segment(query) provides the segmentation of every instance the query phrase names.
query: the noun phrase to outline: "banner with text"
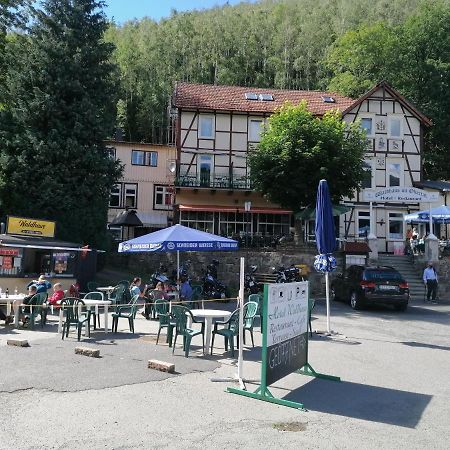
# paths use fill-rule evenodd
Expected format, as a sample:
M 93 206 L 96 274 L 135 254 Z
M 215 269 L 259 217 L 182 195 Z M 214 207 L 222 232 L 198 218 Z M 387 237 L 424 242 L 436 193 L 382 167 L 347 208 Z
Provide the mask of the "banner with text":
M 51 237 L 55 237 L 55 222 L 51 221 L 38 220 L 29 218 L 25 218 L 10 216 L 8 216 L 7 221 L 7 234 L 22 235 L 30 236 Z
M 436 192 L 429 192 L 413 187 L 387 187 L 389 188 L 369 189 L 365 189 L 363 192 L 363 200 L 371 202 L 435 202 L 439 200 L 439 194 Z
M 267 295 L 265 299 L 265 330 L 266 336 L 264 349 L 265 355 L 266 367 L 261 369 L 266 371 L 266 385 L 269 385 L 295 371 L 301 368 L 307 363 L 308 313 L 309 284 L 306 282 L 271 284 L 267 286 Z

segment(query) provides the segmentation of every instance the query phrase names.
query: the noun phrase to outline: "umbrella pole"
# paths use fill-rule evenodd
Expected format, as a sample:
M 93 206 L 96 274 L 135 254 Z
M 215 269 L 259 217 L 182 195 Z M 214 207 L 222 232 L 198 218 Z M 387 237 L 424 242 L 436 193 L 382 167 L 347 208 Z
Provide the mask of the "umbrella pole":
M 240 257 L 240 278 L 239 301 L 239 331 L 238 340 L 239 344 L 238 359 L 238 371 L 237 376 L 238 380 L 241 385 L 241 388 L 245 388 L 245 384 L 243 387 L 243 331 L 243 324 L 244 316 L 243 318 L 244 310 L 244 281 L 245 261 L 244 257 Z
M 177 252 L 177 271 L 176 280 L 178 292 L 180 289 L 180 278 L 179 274 L 180 266 L 180 253 L 178 249 Z
M 329 272 L 325 272 L 326 295 L 326 299 L 327 319 L 327 333 L 331 333 L 330 328 L 330 304 L 329 285 Z

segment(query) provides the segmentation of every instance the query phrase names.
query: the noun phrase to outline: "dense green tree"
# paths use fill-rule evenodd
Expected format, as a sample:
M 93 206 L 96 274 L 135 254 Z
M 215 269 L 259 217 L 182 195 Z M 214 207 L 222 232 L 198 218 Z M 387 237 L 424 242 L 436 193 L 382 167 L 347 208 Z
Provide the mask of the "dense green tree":
M 384 0 L 263 0 L 251 4 L 243 2 L 234 6 L 227 5 L 206 10 L 181 13 L 173 12 L 169 18 L 156 22 L 146 18 L 119 26 L 112 24 L 105 37 L 117 46 L 114 58 L 120 68 L 120 84 L 119 123 L 123 126 L 126 138 L 133 141 L 162 142 L 167 140 L 168 117 L 167 110 L 169 98 L 176 80 L 213 84 L 224 84 L 292 89 L 320 89 L 326 86 L 327 72 L 322 62 L 329 48 L 339 36 L 362 24 L 371 24 L 381 20 L 389 26 L 401 23 L 416 10 L 417 6 L 422 0 L 397 0 L 391 3 Z
M 112 80 L 113 67 L 109 61 L 114 47 L 102 39 L 108 25 L 102 10 L 102 0 L 45 0 L 42 11 L 37 11 L 28 33 L 18 37 L 8 46 L 7 63 L 7 95 L 8 107 L 0 117 L 0 139 L 2 143 L 0 171 L 0 200 L 3 214 L 12 214 L 57 220 L 57 236 L 65 239 L 103 246 L 109 193 L 121 170 L 117 163 L 108 157 L 103 141 L 112 132 L 115 118 L 115 92 Z
M 324 178 L 328 181 L 332 198 L 337 202 L 344 196 L 350 196 L 360 185 L 364 176 L 363 161 L 366 145 L 365 135 L 358 123 L 348 125 L 343 121 L 339 111 L 328 112 L 321 118 L 314 117 L 308 110 L 306 101 L 297 106 L 285 105 L 270 117 L 268 126 L 257 149 L 250 154 L 251 175 L 256 188 L 274 202 L 298 212 L 301 207 L 314 203 L 319 180 Z
M 433 126 L 425 138 L 424 165 L 426 178 L 448 179 L 450 175 L 450 102 L 449 92 L 450 88 L 450 2 L 446 0 L 437 0 L 432 2 L 424 2 L 417 11 L 403 23 L 396 25 L 384 23 L 361 27 L 344 35 L 336 41 L 327 58 L 326 65 L 332 74 L 327 88 L 356 98 L 377 82 L 383 79 L 389 82 L 433 121 Z

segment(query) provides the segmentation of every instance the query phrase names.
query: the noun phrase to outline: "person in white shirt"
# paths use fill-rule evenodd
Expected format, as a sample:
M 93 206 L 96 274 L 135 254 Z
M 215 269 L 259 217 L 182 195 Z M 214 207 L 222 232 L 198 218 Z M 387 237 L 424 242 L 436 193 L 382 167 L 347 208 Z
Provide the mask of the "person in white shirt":
M 431 261 L 429 261 L 428 266 L 424 269 L 423 276 L 423 281 L 427 288 L 427 297 L 426 301 L 430 303 L 430 297 L 432 302 L 432 303 L 436 303 L 436 298 L 438 282 L 438 277 L 436 272 Z

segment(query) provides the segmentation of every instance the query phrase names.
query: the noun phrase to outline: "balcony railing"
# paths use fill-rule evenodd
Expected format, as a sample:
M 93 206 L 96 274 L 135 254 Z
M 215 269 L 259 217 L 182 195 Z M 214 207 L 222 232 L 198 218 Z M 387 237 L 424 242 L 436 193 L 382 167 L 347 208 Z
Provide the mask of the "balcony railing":
M 180 187 L 208 188 L 215 189 L 252 190 L 251 181 L 249 177 L 243 176 L 229 177 L 231 176 L 199 177 L 191 175 L 181 175 L 175 179 L 175 186 Z

